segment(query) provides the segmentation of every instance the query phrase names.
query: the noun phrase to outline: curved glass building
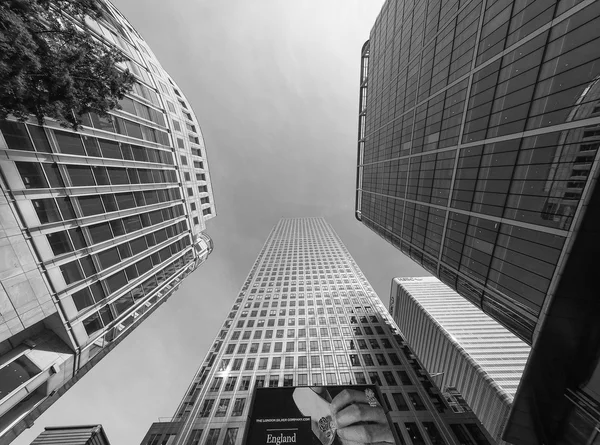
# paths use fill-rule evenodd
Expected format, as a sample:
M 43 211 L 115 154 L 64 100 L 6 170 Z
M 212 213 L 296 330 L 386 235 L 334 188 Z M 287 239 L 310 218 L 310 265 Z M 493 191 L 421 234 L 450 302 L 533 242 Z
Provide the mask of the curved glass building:
M 206 221 L 216 215 L 204 140 L 190 104 L 180 89 L 165 71 L 142 38 L 112 4 L 102 1 L 105 13 L 100 21 L 86 21 L 93 37 L 120 49 L 128 59 L 122 65 L 132 72 L 136 79 L 133 89 L 120 103 L 122 109 L 111 112 L 111 120 L 92 114 L 83 116 L 84 125 L 80 131 L 67 130 L 50 119 L 42 128 L 33 118 L 30 122 L 2 121 L 0 128 L 0 443 L 10 442 L 162 303 L 176 291 L 180 282 L 206 260 L 213 248 L 211 238 L 204 233 Z

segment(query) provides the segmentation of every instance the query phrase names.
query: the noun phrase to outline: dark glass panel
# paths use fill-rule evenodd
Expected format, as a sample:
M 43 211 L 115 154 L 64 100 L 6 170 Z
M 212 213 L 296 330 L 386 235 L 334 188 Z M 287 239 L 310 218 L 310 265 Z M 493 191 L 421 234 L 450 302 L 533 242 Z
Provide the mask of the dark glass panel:
M 99 139 L 100 146 L 102 151 L 102 156 L 105 158 L 120 159 L 124 159 L 118 142 L 104 139 Z
M 47 238 L 54 255 L 60 255 L 69 252 L 73 250 L 72 246 L 66 231 L 59 232 L 55 232 L 47 235 Z
M 88 227 L 92 240 L 94 244 L 106 241 L 112 239 L 113 237 L 109 223 L 101 223 Z
M 75 218 L 75 213 L 71 202 L 69 197 L 56 197 L 56 201 L 62 215 L 63 220 L 69 220 Z
M 111 183 L 111 184 L 116 185 L 125 184 L 129 184 L 129 179 L 127 174 L 127 170 L 124 168 L 109 167 L 107 168 Z
M 105 167 L 93 166 L 92 169 L 97 185 L 110 185 L 110 183 L 108 173 L 106 168 Z
M 72 283 L 83 279 L 84 276 L 78 261 L 76 260 L 69 263 L 60 266 L 60 268 L 66 283 L 68 285 Z
M 90 216 L 100 214 L 105 212 L 102 202 L 101 196 L 81 196 L 78 198 L 80 207 L 84 216 Z
M 50 223 L 54 222 L 61 221 L 61 217 L 57 207 L 56 203 L 53 198 L 44 199 L 32 200 L 32 203 L 37 214 L 41 224 Z
M 87 246 L 87 244 L 83 235 L 82 230 L 81 228 L 77 227 L 78 228 L 71 229 L 68 231 L 70 235 L 74 248 L 74 250 L 78 250 Z
M 101 265 L 102 269 L 106 269 L 111 267 L 117 264 L 121 261 L 117 248 L 113 246 L 113 248 L 101 252 L 97 255 Z
M 0 129 L 9 149 L 20 150 L 34 151 L 34 148 L 26 129 L 25 125 L 21 123 L 1 120 L 0 123 Z
M 72 298 L 75 305 L 78 311 L 80 311 L 94 304 L 94 301 L 90 292 L 88 288 L 85 288 L 72 294 Z
M 64 185 L 60 171 L 58 165 L 56 164 L 43 163 L 42 166 L 49 182 L 50 187 L 55 188 L 59 188 L 64 187 Z
M 71 182 L 72 186 L 96 186 L 95 181 L 90 166 L 71 165 L 67 165 L 67 169 Z
M 42 164 L 35 162 L 14 162 L 17 168 L 24 184 L 27 189 L 34 188 L 48 188 L 48 183 L 45 176 L 42 168 Z
M 130 193 L 120 193 L 115 195 L 120 210 L 131 209 L 129 208 L 134 208 L 136 205 L 133 193 L 129 192 Z
M 117 291 L 127 284 L 127 279 L 123 271 L 119 271 L 105 280 L 108 286 L 110 293 L 113 293 Z
M 99 148 L 98 141 L 95 137 L 88 136 L 84 135 L 82 135 L 85 148 L 86 152 L 87 152 L 88 156 L 95 157 L 100 157 L 102 156 Z
M 39 152 L 45 152 L 49 153 L 52 151 L 49 143 L 48 138 L 43 127 L 28 124 L 27 127 L 28 129 L 36 149 Z
M 78 134 L 65 132 L 64 131 L 54 130 L 55 137 L 59 148 L 61 153 L 76 155 L 86 156 L 83 144 L 81 138 Z
M 99 314 L 97 312 L 91 316 L 87 318 L 83 321 L 83 324 L 87 334 L 90 336 L 96 332 L 102 329 L 103 327 Z

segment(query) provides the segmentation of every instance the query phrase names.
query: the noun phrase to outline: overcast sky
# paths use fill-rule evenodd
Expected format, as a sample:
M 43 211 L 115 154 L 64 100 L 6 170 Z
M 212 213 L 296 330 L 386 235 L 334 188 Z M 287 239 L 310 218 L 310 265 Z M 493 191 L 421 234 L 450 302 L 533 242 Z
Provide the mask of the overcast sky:
M 117 0 L 113 1 L 145 39 L 191 103 L 204 133 L 218 216 L 208 223 L 207 233 L 214 239 L 215 249 L 204 265 L 184 281 L 182 288 L 36 421 L 35 426 L 20 436 L 13 444 L 28 445 L 46 426 L 103 423 L 112 445 L 138 445 L 153 421 L 172 415 L 232 304 L 272 226 L 282 217 L 324 216 L 336 230 L 387 307 L 392 277 L 428 275 L 424 270 L 354 219 L 360 52 L 384 0 Z

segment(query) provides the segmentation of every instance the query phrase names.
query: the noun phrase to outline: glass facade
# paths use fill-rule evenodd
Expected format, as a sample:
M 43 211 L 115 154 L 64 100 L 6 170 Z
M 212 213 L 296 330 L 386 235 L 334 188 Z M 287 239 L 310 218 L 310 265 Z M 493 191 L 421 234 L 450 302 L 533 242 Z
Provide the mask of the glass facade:
M 212 250 L 212 241 L 204 232 L 207 220 L 216 216 L 204 141 L 188 101 L 129 22 L 108 2 L 102 2 L 104 18 L 86 21 L 93 37 L 122 51 L 128 59 L 120 65 L 130 70 L 135 77 L 134 87 L 108 119 L 92 113 L 81 116 L 83 124 L 79 131 L 67 130 L 49 118 L 43 127 L 34 119 L 24 122 L 0 121 L 0 179 L 2 191 L 0 205 L 0 276 L 5 290 L 0 295 L 0 441 L 11 441 L 76 381 L 174 292 L 184 278 L 204 262 Z M 20 372 L 22 380 L 8 379 L 10 372 Z
M 556 288 L 557 278 L 596 181 L 598 150 L 600 143 L 600 29 L 598 25 L 600 2 L 588 1 L 531 1 L 435 0 L 386 1 L 362 53 L 356 213 L 358 219 L 531 345 L 540 326 L 539 321 Z
M 421 438 L 429 436 L 431 443 L 484 445 L 492 443 L 472 413 L 458 414 L 451 410 L 405 342 L 387 311 L 331 226 L 322 218 L 281 219 L 271 232 L 218 334 L 171 421 L 152 424 L 141 445 L 161 443 L 175 433 L 174 445 L 207 444 L 241 445 L 251 406 L 254 388 L 317 385 L 378 384 L 386 406 L 402 444 L 430 443 Z

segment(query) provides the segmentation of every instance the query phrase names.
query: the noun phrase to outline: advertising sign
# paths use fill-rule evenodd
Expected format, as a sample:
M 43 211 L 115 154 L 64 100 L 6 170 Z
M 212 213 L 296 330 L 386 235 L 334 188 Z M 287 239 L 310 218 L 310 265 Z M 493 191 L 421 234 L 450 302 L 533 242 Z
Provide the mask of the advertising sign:
M 382 443 L 395 444 L 394 435 L 377 387 L 373 385 L 355 385 L 353 386 L 341 386 L 262 388 L 256 388 L 244 445 L 290 444 L 309 445 L 336 445 Z

